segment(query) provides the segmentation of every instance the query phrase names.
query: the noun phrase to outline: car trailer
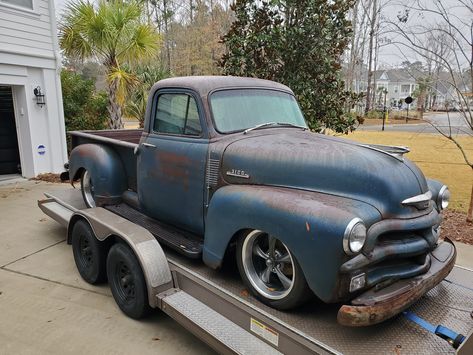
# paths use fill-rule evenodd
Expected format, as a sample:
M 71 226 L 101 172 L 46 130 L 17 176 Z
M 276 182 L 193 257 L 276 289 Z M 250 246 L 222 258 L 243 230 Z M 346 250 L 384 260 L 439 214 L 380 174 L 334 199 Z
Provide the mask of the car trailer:
M 344 327 L 336 322 L 337 312 L 340 305 L 329 305 L 315 302 L 289 312 L 282 312 L 264 305 L 250 295 L 243 285 L 236 270 L 228 266 L 217 272 L 205 266 L 202 261 L 189 259 L 159 243 L 159 233 L 169 233 L 164 228 L 151 224 L 138 212 L 130 213 L 124 205 L 90 208 L 86 208 L 80 190 L 67 188 L 47 195 L 45 199 L 37 201 L 41 210 L 68 229 L 68 243 L 70 243 L 70 231 L 76 221 L 83 220 L 89 224 L 98 240 L 104 240 L 110 236 L 122 239 L 135 254 L 140 263 L 146 281 L 150 306 L 159 308 L 220 353 L 255 354 L 341 354 L 385 354 L 421 354 L 444 353 L 473 354 L 473 271 L 456 265 L 448 277 L 402 314 L 380 324 L 361 328 Z

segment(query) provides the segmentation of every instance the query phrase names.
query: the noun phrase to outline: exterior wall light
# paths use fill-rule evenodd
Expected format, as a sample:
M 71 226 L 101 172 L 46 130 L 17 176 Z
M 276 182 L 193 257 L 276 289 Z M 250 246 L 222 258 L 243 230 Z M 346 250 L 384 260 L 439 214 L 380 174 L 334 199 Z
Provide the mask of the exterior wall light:
M 36 86 L 38 87 L 34 88 L 34 91 L 33 91 L 36 98 L 36 103 L 41 107 L 43 107 L 45 104 L 45 95 L 42 93 L 41 88 L 40 86 Z

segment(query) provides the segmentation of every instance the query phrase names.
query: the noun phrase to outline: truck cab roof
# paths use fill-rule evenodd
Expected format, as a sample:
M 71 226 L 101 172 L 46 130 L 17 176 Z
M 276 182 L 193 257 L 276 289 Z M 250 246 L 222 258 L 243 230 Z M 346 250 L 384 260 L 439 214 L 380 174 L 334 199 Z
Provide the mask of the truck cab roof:
M 255 78 L 228 76 L 189 76 L 187 77 L 175 77 L 162 80 L 158 82 L 152 87 L 151 91 L 152 95 L 156 90 L 163 88 L 183 88 L 192 90 L 201 96 L 205 98 L 213 91 L 221 89 L 242 88 L 264 88 L 280 90 L 293 94 L 292 90 L 288 87 L 282 84 L 267 80 Z

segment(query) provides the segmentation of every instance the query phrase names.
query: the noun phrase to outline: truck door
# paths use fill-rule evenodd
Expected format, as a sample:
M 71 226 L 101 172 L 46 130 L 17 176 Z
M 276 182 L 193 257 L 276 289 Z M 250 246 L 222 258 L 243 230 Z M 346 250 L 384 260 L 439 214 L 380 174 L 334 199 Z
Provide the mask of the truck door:
M 208 145 L 208 139 L 202 128 L 204 120 L 203 111 L 197 98 L 190 92 L 179 90 L 160 90 L 155 95 L 151 112 L 150 127 L 146 127 L 149 131 L 148 135 L 143 137 L 139 150 L 137 170 L 138 184 L 138 194 L 141 207 L 144 213 L 158 220 L 163 221 L 199 234 L 203 234 L 204 226 L 204 201 L 205 173 Z

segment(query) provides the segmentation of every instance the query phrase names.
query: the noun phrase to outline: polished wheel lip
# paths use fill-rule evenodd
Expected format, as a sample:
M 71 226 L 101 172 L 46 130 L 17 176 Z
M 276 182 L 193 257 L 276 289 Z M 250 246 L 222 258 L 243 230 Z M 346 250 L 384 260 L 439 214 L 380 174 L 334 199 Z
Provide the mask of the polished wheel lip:
M 285 249 L 285 253 L 283 258 L 279 260 L 285 259 L 285 261 L 277 262 L 275 258 L 264 252 L 256 242 L 261 235 L 267 235 L 268 239 L 272 237 L 275 244 L 278 240 L 277 239 L 260 230 L 253 230 L 245 238 L 242 249 L 242 265 L 247 278 L 255 290 L 262 296 L 271 300 L 280 300 L 286 297 L 293 289 L 295 282 L 295 270 L 294 261 L 291 254 L 285 244 L 279 241 Z M 285 287 L 281 281 L 282 290 L 275 290 L 269 287 L 262 278 L 263 277 L 269 278 L 271 273 L 275 274 L 279 278 L 278 273 L 283 273 L 280 269 L 281 263 L 290 263 L 293 271 L 292 279 L 288 287 Z M 258 272 L 253 261 L 255 255 L 264 259 L 267 266 L 265 270 Z M 268 271 L 270 267 L 273 267 L 273 271 Z M 277 252 L 281 255 L 280 250 L 274 251 Z
M 84 197 L 88 206 L 92 207 L 92 208 L 97 206 L 93 197 L 93 186 L 90 175 L 88 171 L 89 170 L 85 170 L 83 177 L 82 184 L 82 188 L 84 193 Z

